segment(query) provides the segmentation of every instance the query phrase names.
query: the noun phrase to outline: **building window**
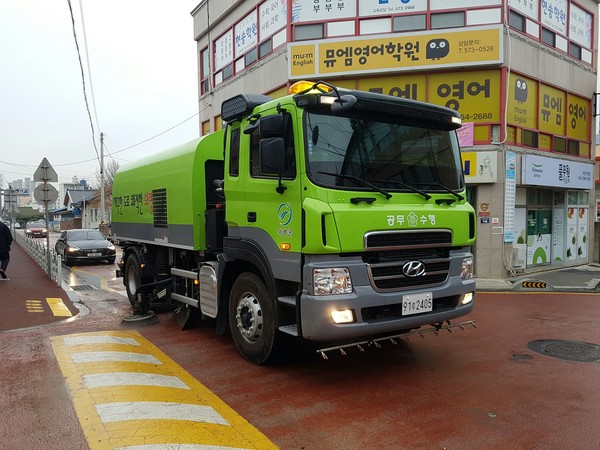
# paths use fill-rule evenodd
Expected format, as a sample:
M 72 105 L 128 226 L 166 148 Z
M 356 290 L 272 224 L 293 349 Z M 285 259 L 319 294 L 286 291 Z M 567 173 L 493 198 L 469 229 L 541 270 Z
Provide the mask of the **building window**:
M 210 86 L 209 87 L 210 68 L 210 55 L 207 47 L 201 52 L 200 59 L 200 80 L 201 94 L 208 93 Z
M 272 41 L 273 40 L 269 39 L 259 44 L 258 51 L 258 55 L 259 59 L 264 57 L 271 53 L 272 51 Z
M 398 16 L 393 18 L 393 26 L 392 28 L 394 32 L 402 32 L 418 30 L 426 30 L 426 15 L 411 15 L 409 16 Z
M 431 23 L 430 28 L 433 29 L 454 28 L 465 27 L 465 17 L 464 12 L 452 12 L 450 13 L 446 13 L 432 14 L 430 19 Z
M 229 64 L 223 68 L 222 73 L 222 79 L 225 80 L 233 76 L 233 64 L 231 63 Z
M 511 27 L 516 29 L 522 32 L 526 32 L 526 22 L 525 17 L 511 10 L 509 14 L 509 24 Z
M 294 27 L 294 40 L 296 41 L 316 39 L 322 39 L 324 36 L 324 29 L 323 24 L 311 24 L 307 25 L 298 25 Z
M 536 148 L 538 148 L 538 132 L 533 131 L 529 130 L 523 130 L 523 145 L 527 147 Z
M 569 55 L 574 58 L 580 60 L 582 59 L 582 47 L 572 42 L 570 42 L 569 49 Z
M 566 141 L 564 138 L 554 137 L 553 142 L 553 151 L 555 152 L 562 153 L 566 153 Z
M 542 28 L 542 42 L 553 47 L 557 46 L 556 45 L 556 37 L 555 33 L 545 28 Z
M 247 52 L 244 56 L 244 66 L 248 66 L 253 63 L 258 59 L 257 54 L 257 50 L 258 49 L 254 48 L 253 49 Z
M 571 155 L 579 155 L 579 141 L 569 140 L 567 144 L 568 144 L 567 149 L 567 153 Z

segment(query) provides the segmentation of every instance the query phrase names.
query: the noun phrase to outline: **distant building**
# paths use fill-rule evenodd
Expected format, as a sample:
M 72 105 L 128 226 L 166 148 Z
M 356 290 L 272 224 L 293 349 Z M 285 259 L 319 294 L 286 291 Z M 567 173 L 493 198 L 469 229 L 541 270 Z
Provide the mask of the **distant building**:
M 355 0 L 349 1 L 311 0 L 203 0 L 192 12 L 199 67 L 199 106 L 202 135 L 223 128 L 220 109 L 221 102 L 242 92 L 266 94 L 275 98 L 285 95 L 290 84 L 301 79 L 322 80 L 335 85 L 431 102 L 459 110 L 465 124 L 460 133 L 468 198 L 477 211 L 478 240 L 474 248 L 476 275 L 486 278 L 504 278 L 518 271 L 535 271 L 545 267 L 584 264 L 593 260 L 596 186 L 595 115 L 593 99 L 597 81 L 599 0 L 563 0 L 550 3 L 544 0 L 421 0 L 399 1 Z

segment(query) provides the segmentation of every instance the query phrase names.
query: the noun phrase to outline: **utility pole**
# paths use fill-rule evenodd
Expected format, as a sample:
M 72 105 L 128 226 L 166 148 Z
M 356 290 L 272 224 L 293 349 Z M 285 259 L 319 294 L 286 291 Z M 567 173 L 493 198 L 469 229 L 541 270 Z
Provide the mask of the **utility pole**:
M 14 214 L 14 209 L 12 201 L 12 186 L 9 182 L 8 187 L 9 185 L 9 199 L 10 215 L 10 219 L 12 231 L 14 232 L 15 221 Z
M 105 219 L 105 193 L 104 170 L 104 133 L 101 132 L 100 135 L 100 223 L 104 225 Z

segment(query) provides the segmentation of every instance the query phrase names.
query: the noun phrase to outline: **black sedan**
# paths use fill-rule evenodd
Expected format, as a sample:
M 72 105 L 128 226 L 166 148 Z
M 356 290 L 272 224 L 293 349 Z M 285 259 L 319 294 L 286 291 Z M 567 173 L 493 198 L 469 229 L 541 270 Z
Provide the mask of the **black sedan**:
M 92 229 L 75 229 L 71 230 L 63 231 L 55 246 L 55 251 L 62 256 L 62 261 L 67 265 L 84 262 L 99 262 L 104 260 L 111 264 L 115 263 L 116 251 L 115 247 L 100 231 Z

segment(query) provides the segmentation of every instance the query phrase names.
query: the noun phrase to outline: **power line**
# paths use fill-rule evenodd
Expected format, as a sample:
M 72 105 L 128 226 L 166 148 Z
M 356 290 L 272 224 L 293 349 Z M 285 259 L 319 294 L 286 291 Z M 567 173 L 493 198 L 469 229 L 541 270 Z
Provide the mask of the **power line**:
M 199 115 L 199 113 L 196 113 L 191 116 L 176 124 L 163 131 L 144 140 L 132 145 L 117 151 L 110 154 L 111 157 L 117 153 L 121 153 L 125 151 L 140 145 L 158 137 L 172 130 L 190 120 Z M 54 167 L 68 166 L 86 163 L 89 162 L 97 161 L 96 157 L 91 159 L 88 159 L 70 163 L 53 164 Z M 14 166 L 28 168 L 37 168 L 39 165 L 34 165 L 20 164 L 7 161 L 0 160 L 0 164 L 5 164 L 10 166 Z
M 85 53 L 90 90 L 95 121 L 97 129 L 101 129 L 100 128 L 97 115 L 97 109 L 96 105 L 94 92 L 92 78 L 92 74 L 90 64 L 90 54 L 88 50 L 87 40 L 87 36 L 84 17 L 82 0 L 79 0 L 79 3 L 81 20 L 83 36 Z
M 67 0 L 70 12 L 72 25 L 73 35 L 77 53 L 81 73 L 83 93 L 84 99 L 89 120 L 91 129 L 93 145 L 96 153 L 97 159 L 99 159 L 99 155 L 96 143 L 94 127 L 90 110 L 89 102 L 88 101 L 86 87 L 84 70 L 79 46 L 76 31 L 75 21 L 72 8 L 71 1 Z

